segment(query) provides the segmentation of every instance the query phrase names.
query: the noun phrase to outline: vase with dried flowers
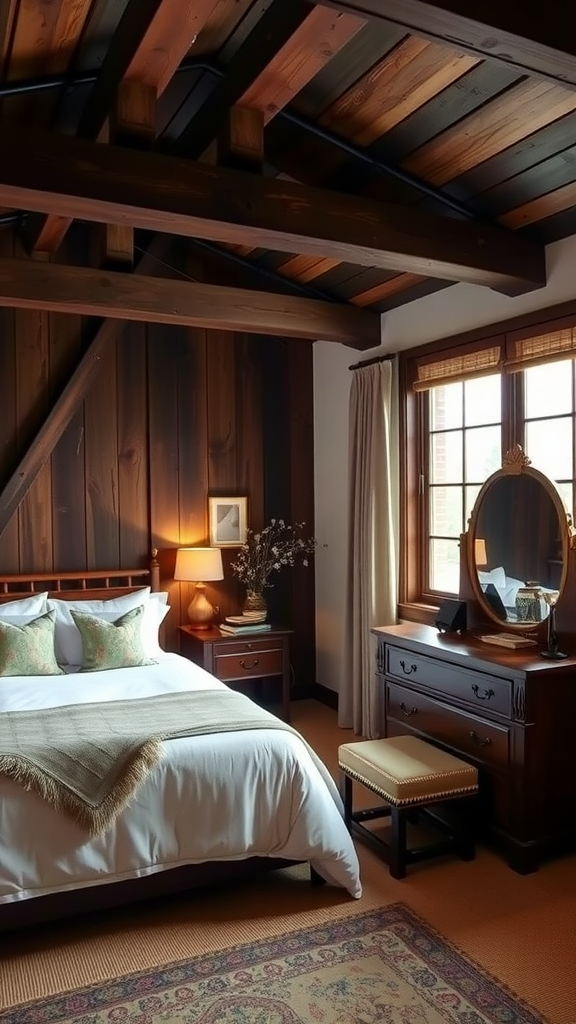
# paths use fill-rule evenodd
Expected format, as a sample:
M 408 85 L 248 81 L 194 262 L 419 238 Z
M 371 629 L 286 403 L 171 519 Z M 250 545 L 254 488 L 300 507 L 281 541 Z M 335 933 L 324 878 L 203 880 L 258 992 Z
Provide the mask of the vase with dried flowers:
M 314 552 L 317 546 L 316 539 L 302 535 L 305 523 L 288 524 L 282 519 L 273 519 L 259 532 L 248 529 L 245 543 L 241 547 L 235 560 L 231 565 L 231 569 L 246 587 L 246 597 L 243 615 L 264 621 L 267 611 L 265 589 L 273 586 L 270 576 L 288 566 L 292 567 L 297 564 L 308 565 L 308 556 Z

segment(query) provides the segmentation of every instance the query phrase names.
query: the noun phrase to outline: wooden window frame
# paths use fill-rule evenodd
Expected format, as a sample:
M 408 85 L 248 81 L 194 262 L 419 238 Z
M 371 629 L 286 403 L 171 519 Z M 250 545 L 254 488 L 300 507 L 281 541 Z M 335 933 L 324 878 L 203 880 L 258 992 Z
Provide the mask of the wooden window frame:
M 522 390 L 514 379 L 516 371 L 535 364 L 529 357 L 523 364 L 518 361 L 518 341 L 543 334 L 572 329 L 576 344 L 576 301 L 571 301 L 443 339 L 399 353 L 400 418 L 400 549 L 398 618 L 434 625 L 439 605 L 437 596 L 426 591 L 426 556 L 423 538 L 427 517 L 421 485 L 424 455 L 428 436 L 426 392 L 413 390 L 418 376 L 418 367 L 427 362 L 432 363 L 468 352 L 478 351 L 496 345 L 501 345 L 502 415 L 502 443 L 503 453 L 519 440 L 522 444 L 524 419 Z M 574 351 L 555 352 L 548 358 L 539 357 L 538 362 L 555 361 L 560 358 L 576 358 L 576 346 Z

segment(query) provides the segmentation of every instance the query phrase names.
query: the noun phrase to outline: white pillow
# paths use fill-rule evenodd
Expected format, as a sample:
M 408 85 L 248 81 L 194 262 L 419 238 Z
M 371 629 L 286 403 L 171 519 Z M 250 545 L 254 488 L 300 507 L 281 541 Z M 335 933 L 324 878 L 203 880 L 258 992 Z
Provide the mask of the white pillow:
M 142 630 L 143 647 L 148 658 L 155 658 L 164 652 L 159 643 L 159 627 L 167 615 L 171 607 L 168 603 L 169 592 L 151 592 L 145 612 Z
M 142 619 L 142 640 L 147 658 L 152 658 L 161 651 L 158 640 L 158 628 L 170 609 L 167 603 L 168 594 L 163 592 L 151 594 L 150 588 L 146 587 L 125 595 L 105 600 L 76 600 L 48 599 L 48 608 L 56 610 L 55 629 L 55 641 L 56 659 L 60 665 L 82 665 L 82 642 L 80 633 L 71 615 L 71 610 L 92 614 L 106 621 L 114 621 L 127 612 L 141 606 L 145 607 Z
M 489 571 L 478 571 L 478 577 L 481 584 L 486 585 L 491 582 L 495 587 L 500 588 L 498 587 L 504 588 L 506 585 L 506 577 L 504 567 L 498 567 Z
M 0 621 L 7 622 L 13 625 L 22 626 L 28 625 L 32 620 L 47 612 L 47 592 L 43 591 L 30 597 L 6 602 L 0 604 Z

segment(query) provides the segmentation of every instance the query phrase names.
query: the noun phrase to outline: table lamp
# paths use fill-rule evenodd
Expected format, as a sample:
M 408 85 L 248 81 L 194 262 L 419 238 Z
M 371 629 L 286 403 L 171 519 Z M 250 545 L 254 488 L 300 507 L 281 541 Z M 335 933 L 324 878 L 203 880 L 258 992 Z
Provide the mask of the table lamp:
M 195 592 L 188 609 L 188 617 L 191 625 L 196 629 L 209 628 L 212 624 L 217 610 L 211 605 L 206 596 L 206 582 L 220 580 L 224 578 L 221 550 L 217 548 L 192 547 L 177 549 L 174 577 L 177 581 L 195 582 Z

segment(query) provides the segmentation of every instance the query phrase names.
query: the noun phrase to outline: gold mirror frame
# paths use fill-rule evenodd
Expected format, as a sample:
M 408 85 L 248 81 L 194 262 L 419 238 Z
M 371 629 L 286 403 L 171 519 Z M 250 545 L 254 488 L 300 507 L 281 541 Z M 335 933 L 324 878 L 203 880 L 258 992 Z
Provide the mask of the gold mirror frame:
M 566 584 L 569 562 L 569 550 L 576 546 L 576 531 L 573 526 L 571 516 L 566 509 L 563 501 L 553 482 L 544 474 L 532 467 L 529 459 L 519 444 L 506 453 L 503 460 L 502 468 L 491 475 L 482 486 L 476 498 L 468 524 L 466 536 L 466 558 L 470 582 L 474 596 L 485 615 L 501 628 L 514 631 L 523 631 L 539 628 L 541 622 L 517 622 L 500 618 L 490 605 L 480 584 L 476 557 L 477 525 L 484 500 L 496 482 L 509 477 L 524 475 L 533 479 L 542 487 L 552 502 L 558 518 L 559 539 L 561 543 L 562 571 L 558 589 L 560 601 Z

